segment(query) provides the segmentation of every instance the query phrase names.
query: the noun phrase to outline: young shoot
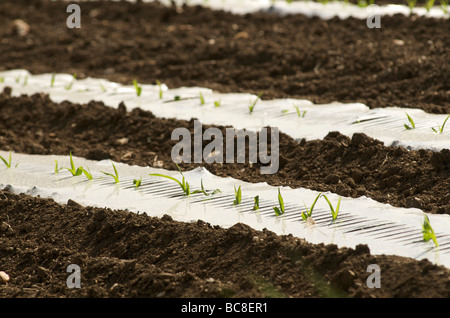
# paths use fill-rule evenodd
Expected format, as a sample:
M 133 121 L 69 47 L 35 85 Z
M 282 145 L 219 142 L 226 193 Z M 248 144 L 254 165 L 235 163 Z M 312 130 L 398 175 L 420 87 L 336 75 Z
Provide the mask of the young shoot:
M 279 207 L 273 207 L 273 208 L 275 212 L 276 216 L 279 216 L 285 213 L 284 201 L 281 194 L 280 189 L 278 189 L 278 197 Z
M 85 169 L 81 167 L 83 173 L 84 173 L 88 180 L 93 180 L 93 177 L 91 172 L 89 168 L 87 169 L 89 170 L 85 170 Z
M 163 98 L 163 94 L 162 85 L 160 81 L 158 80 L 156 80 L 156 84 L 158 85 L 159 89 L 159 99 L 162 99 Z
M 240 185 L 236 191 L 236 187 L 234 187 L 235 193 L 235 200 L 233 201 L 233 205 L 237 205 L 241 203 L 241 198 L 242 194 L 241 190 L 241 186 Z
M 59 161 L 55 160 L 55 168 L 54 172 L 55 174 L 60 173 L 58 172 L 62 170 L 65 168 L 59 168 L 58 166 L 58 162 Z
M 429 11 L 430 13 L 430 9 L 433 7 L 435 0 L 427 0 L 425 3 L 425 7 L 428 13 Z
M 203 181 L 201 178 L 201 190 L 200 192 L 204 194 L 206 196 L 215 195 L 216 193 L 220 193 L 221 191 L 220 189 L 216 189 L 210 193 L 208 193 L 205 189 L 203 185 Z
M 436 133 L 440 134 L 443 133 L 444 127 L 447 121 L 450 117 L 450 115 L 448 115 L 444 121 L 442 125 L 443 126 L 438 125 L 438 129 L 434 129 L 436 128 L 432 127 L 432 130 Z
M 256 105 L 256 104 L 263 94 L 263 92 L 261 92 L 252 103 L 248 106 L 249 110 L 249 113 L 252 114 L 254 110 L 254 108 Z
M 133 184 L 136 190 L 137 189 L 141 186 L 142 181 L 142 177 L 139 179 L 135 179 L 133 180 Z
M 423 239 L 426 243 L 427 242 L 430 240 L 432 240 L 436 246 L 440 246 L 439 245 L 437 241 L 436 236 L 432 227 L 431 226 L 429 219 L 427 215 L 425 215 L 423 224 L 422 225 L 422 229 Z
M 410 11 L 410 15 L 412 14 L 414 6 L 415 8 L 417 1 L 418 0 L 407 0 L 408 6 Z
M 448 0 L 440 0 L 441 9 L 443 10 L 446 15 L 448 12 Z
M 203 105 L 205 104 L 205 102 L 202 92 L 199 92 L 199 94 L 200 104 Z
M 72 87 L 77 77 L 77 74 L 76 73 L 72 75 L 73 78 L 71 82 L 67 85 L 65 87 L 66 90 L 70 90 Z
M 24 80 L 23 86 L 27 86 L 28 80 L 28 76 L 26 76 Z
M 253 210 L 259 210 L 259 195 L 258 195 L 254 197 L 254 203 Z
M 140 86 L 136 80 L 133 80 L 133 84 L 136 92 L 136 95 L 139 97 L 140 96 L 142 91 L 142 87 Z
M 306 114 L 307 111 L 306 110 L 302 111 L 300 110 L 298 105 L 293 105 L 299 118 L 304 118 Z
M 69 157 L 70 155 L 70 163 L 71 167 L 69 168 L 64 168 L 67 169 L 70 173 L 71 171 L 72 176 L 78 176 L 82 174 L 83 172 L 83 168 L 81 167 L 76 168 L 73 160 L 71 152 L 70 151 Z
M 410 130 L 414 129 L 416 128 L 415 124 L 413 120 L 409 114 L 405 113 L 407 116 L 409 123 L 410 121 L 411 126 L 410 126 L 406 124 L 404 124 L 405 129 Z
M 113 162 L 112 165 L 114 170 L 114 174 L 109 173 L 101 171 L 103 174 L 113 177 L 114 180 L 116 184 L 119 183 L 119 177 L 118 172 Z
M 216 107 L 220 107 L 221 105 L 221 99 L 214 101 L 214 106 Z
M 106 92 L 106 90 L 104 86 L 100 81 L 99 84 L 99 85 L 102 91 L 102 92 Z
M 340 197 L 339 199 L 335 210 L 334 208 L 329 200 L 326 195 L 323 195 L 323 196 L 327 202 L 330 208 L 333 220 L 336 220 L 338 216 L 339 212 L 340 205 L 341 199 Z
M 54 87 L 55 78 L 56 74 L 54 73 L 53 72 L 51 79 L 50 87 L 54 88 L 52 87 Z
M 189 196 L 190 194 L 194 194 L 202 191 L 198 190 L 191 192 L 189 183 L 185 180 L 185 178 L 178 165 L 179 164 L 176 164 L 179 171 L 182 177 L 182 181 L 180 181 L 177 179 L 173 177 L 167 175 L 159 174 L 149 174 L 152 176 L 157 176 L 166 178 L 175 182 L 178 183 L 182 190 L 185 196 Z
M 4 81 L 4 77 L 0 77 L 0 83 L 3 83 Z
M 308 218 L 312 216 L 312 213 L 315 205 L 318 200 L 322 195 L 321 192 L 315 199 L 312 205 L 308 210 L 305 205 L 305 212 L 302 211 L 301 214 L 302 219 L 306 221 Z
M 178 101 L 182 98 L 178 95 L 174 96 L 174 101 Z
M 10 151 L 9 156 L 8 162 L 5 158 L 4 159 L 1 155 L 0 158 L 3 161 L 7 168 L 11 168 L 12 164 L 12 151 Z M 15 167 L 19 166 L 18 165 L 17 163 Z

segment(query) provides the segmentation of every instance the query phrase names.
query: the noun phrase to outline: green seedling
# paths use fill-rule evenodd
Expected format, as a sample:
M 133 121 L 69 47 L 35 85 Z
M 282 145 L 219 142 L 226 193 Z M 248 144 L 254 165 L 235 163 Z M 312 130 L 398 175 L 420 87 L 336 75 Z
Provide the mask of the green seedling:
M 137 189 L 141 186 L 142 181 L 142 177 L 139 179 L 135 179 L 133 180 L 133 184 L 136 190 Z
M 214 106 L 216 107 L 220 107 L 221 105 L 221 99 L 220 99 L 216 101 L 214 101 Z
M 1 160 L 3 161 L 7 168 L 11 168 L 12 164 L 12 151 L 10 151 L 9 156 L 8 162 L 6 159 L 1 156 L 0 157 Z M 17 164 L 14 166 L 16 167 L 19 165 Z
M 252 114 L 254 110 L 254 108 L 256 105 L 256 104 L 263 94 L 263 92 L 261 92 L 252 103 L 248 106 L 249 110 L 249 113 Z
M 70 90 L 72 87 L 77 77 L 77 74 L 76 73 L 72 75 L 73 77 L 72 81 L 67 85 L 65 87 L 66 90 Z
M 106 90 L 102 83 L 100 82 L 99 81 L 99 85 L 102 91 L 102 92 L 106 92 Z
M 4 77 L 0 77 L 0 83 L 3 83 L 4 81 Z
M 76 168 L 73 160 L 71 152 L 70 151 L 69 157 L 70 155 L 70 163 L 71 167 L 69 168 L 64 168 L 67 169 L 70 173 L 71 171 L 72 176 L 78 176 L 82 174 L 83 172 L 83 168 L 81 167 Z
M 435 0 L 427 0 L 425 3 L 425 7 L 427 11 L 428 13 L 433 6 L 435 1 Z
M 307 111 L 306 110 L 302 111 L 301 112 L 298 105 L 293 105 L 296 110 L 296 112 L 299 118 L 304 118 L 306 114 Z
M 442 125 L 443 126 L 438 125 L 438 129 L 435 129 L 433 126 L 432 129 L 435 133 L 439 133 L 439 134 L 443 133 L 444 127 L 447 121 L 450 117 L 450 115 L 448 115 L 444 121 Z
M 85 170 L 85 169 L 81 167 L 82 172 L 84 173 L 88 180 L 93 180 L 93 177 L 91 172 L 89 168 L 87 169 L 89 170 Z
M 407 1 L 410 12 L 410 16 L 412 14 L 414 6 L 415 8 L 417 1 L 418 0 L 405 0 Z
M 405 129 L 409 130 L 414 129 L 416 128 L 415 124 L 413 120 L 409 114 L 405 113 L 407 116 L 409 123 L 410 121 L 411 126 L 410 126 L 406 124 L 404 124 Z
M 336 220 L 338 216 L 340 207 L 341 198 L 339 198 L 336 208 L 337 209 L 334 209 L 331 203 L 327 197 L 328 196 L 324 195 L 323 196 L 327 202 L 330 208 L 333 220 Z
M 200 104 L 203 105 L 205 104 L 205 102 L 202 92 L 199 92 L 199 94 Z
M 135 79 L 134 81 L 133 79 L 133 83 L 136 93 L 136 95 L 139 97 L 140 96 L 142 92 L 142 88 Z
M 198 190 L 191 192 L 189 183 L 185 180 L 185 178 L 178 165 L 179 164 L 176 164 L 179 171 L 182 177 L 182 181 L 180 181 L 177 179 L 173 177 L 167 175 L 159 174 L 149 174 L 152 176 L 157 176 L 166 178 L 176 182 L 177 183 L 178 183 L 182 190 L 185 196 L 189 196 L 187 195 L 198 193 L 202 191 Z
M 284 110 L 281 110 L 281 113 L 285 114 L 289 112 L 290 111 L 286 109 L 282 109 Z
M 440 0 L 441 9 L 443 10 L 446 15 L 448 12 L 448 0 Z
M 51 79 L 50 87 L 54 88 L 52 87 L 54 87 L 55 78 L 56 74 L 54 73 L 53 72 Z
M 427 243 L 430 239 L 433 240 L 433 241 L 436 246 L 440 246 L 439 245 L 437 241 L 436 236 L 432 227 L 431 226 L 429 219 L 427 215 L 425 215 L 423 224 L 422 225 L 423 240 Z
M 65 168 L 58 168 L 58 162 L 59 161 L 55 160 L 55 168 L 54 172 L 55 174 L 60 173 L 58 172 L 62 170 Z
M 201 190 L 200 192 L 204 194 L 206 196 L 211 196 L 221 192 L 221 190 L 220 189 L 216 189 L 210 193 L 208 193 L 205 189 L 203 185 L 203 181 L 201 178 Z
M 119 177 L 118 172 L 113 162 L 112 164 L 114 171 L 114 176 L 113 174 L 101 171 L 103 174 L 113 177 L 114 180 L 116 184 L 119 183 Z
M 28 80 L 28 76 L 26 76 L 24 80 L 23 86 L 27 86 Z
M 177 95 L 174 97 L 174 101 L 178 101 L 182 98 L 178 95 Z
M 305 205 L 305 212 L 302 211 L 301 214 L 302 219 L 306 221 L 307 219 L 308 218 L 312 216 L 312 213 L 315 205 L 318 200 L 322 195 L 321 192 L 315 199 L 312 205 L 308 210 Z
M 20 81 L 20 76 L 16 77 L 15 81 L 17 82 L 15 83 L 19 83 Z
M 237 205 L 241 203 L 241 198 L 242 194 L 241 190 L 241 186 L 239 186 L 239 187 L 236 191 L 236 187 L 234 187 L 235 193 L 235 200 L 233 201 L 233 205 Z
M 163 98 L 163 94 L 162 85 L 160 81 L 158 80 L 156 80 L 156 84 L 158 85 L 159 89 L 159 99 L 162 99 Z
M 259 210 L 259 195 L 258 195 L 254 197 L 254 203 L 253 210 Z
M 279 207 L 273 207 L 274 210 L 276 215 L 279 216 L 285 213 L 284 201 L 281 194 L 280 189 L 278 189 L 278 197 Z

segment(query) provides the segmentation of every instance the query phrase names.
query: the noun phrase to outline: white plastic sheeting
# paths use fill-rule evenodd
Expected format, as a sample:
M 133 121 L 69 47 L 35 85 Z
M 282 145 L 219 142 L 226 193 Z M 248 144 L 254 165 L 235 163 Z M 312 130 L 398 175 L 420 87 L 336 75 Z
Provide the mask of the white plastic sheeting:
M 84 175 L 73 177 L 66 169 L 54 174 L 55 159 L 61 167 L 69 167 L 69 156 L 54 156 L 28 155 L 12 153 L 13 168 L 0 167 L 0 188 L 8 187 L 14 193 L 26 193 L 33 196 L 50 197 L 60 203 L 66 203 L 69 198 L 85 205 L 103 207 L 114 209 L 127 209 L 134 212 L 144 212 L 151 216 L 160 217 L 167 214 L 179 221 L 189 222 L 201 219 L 214 225 L 229 227 L 239 222 L 244 223 L 257 230 L 268 229 L 280 235 L 291 234 L 313 243 L 332 243 L 342 247 L 354 247 L 358 244 L 367 244 L 373 254 L 392 254 L 419 259 L 427 258 L 432 262 L 450 267 L 450 215 L 428 215 L 436 234 L 440 246 L 436 248 L 432 242 L 423 242 L 421 233 L 424 214 L 421 210 L 413 208 L 398 208 L 363 197 L 357 199 L 341 198 L 341 210 L 337 220 L 333 222 L 328 205 L 323 198 L 319 199 L 312 214 L 316 224 L 309 225 L 301 219 L 300 212 L 313 203 L 318 192 L 305 189 L 280 188 L 285 204 L 286 213 L 276 217 L 272 207 L 278 206 L 278 188 L 270 186 L 265 183 L 252 184 L 229 178 L 219 178 L 200 168 L 183 173 L 193 190 L 200 188 L 201 180 L 207 190 L 221 189 L 220 193 L 210 196 L 197 194 L 185 197 L 176 183 L 161 177 L 149 176 L 150 173 L 161 173 L 181 179 L 178 172 L 146 167 L 131 166 L 115 162 L 119 174 L 120 182 L 116 185 L 112 177 L 104 175 L 100 171 L 113 172 L 112 161 L 90 161 L 82 158 L 74 157 L 75 165 L 91 170 L 95 180 L 88 180 Z M 234 187 L 242 186 L 242 203 L 236 206 L 233 205 Z M 258 194 L 260 199 L 260 211 L 253 211 L 254 198 Z M 339 197 L 330 193 L 326 194 L 335 207 Z M 133 185 L 133 180 L 142 178 L 142 185 L 136 190 Z M 9 156 L 8 152 L 0 151 L 3 157 Z
M 31 75 L 27 70 L 12 70 L 0 73 L 4 83 L 0 83 L 0 89 L 6 86 L 12 87 L 13 97 L 23 94 L 48 93 L 52 101 L 59 102 L 66 100 L 76 103 L 87 103 L 92 100 L 101 101 L 107 106 L 116 107 L 123 101 L 129 110 L 136 107 L 153 112 L 156 116 L 188 120 L 196 118 L 204 124 L 231 126 L 238 129 L 259 130 L 265 126 L 279 127 L 280 131 L 296 139 L 304 138 L 308 140 L 324 138 L 330 131 L 337 131 L 350 137 L 357 131 L 384 142 L 386 146 L 402 146 L 412 149 L 429 149 L 435 151 L 450 147 L 450 119 L 441 134 L 432 131 L 442 125 L 448 115 L 430 114 L 418 109 L 392 107 L 372 109 L 361 103 L 342 104 L 337 102 L 329 104 L 316 105 L 307 100 L 293 99 L 258 100 L 251 115 L 248 107 L 257 97 L 250 94 L 220 94 L 209 89 L 197 87 L 170 89 L 163 85 L 163 98 L 159 99 L 159 87 L 155 85 L 142 85 L 142 94 L 138 97 L 133 85 L 125 86 L 102 79 L 89 78 L 82 80 L 74 80 L 70 74 L 56 74 L 53 87 L 51 87 L 52 74 Z M 410 130 L 405 129 L 404 124 L 410 125 L 406 114 L 407 112 L 413 119 L 417 128 Z M 205 101 L 203 106 L 200 102 L 200 91 Z M 215 101 L 220 101 L 219 108 L 214 105 Z M 71 89 L 66 87 L 73 82 Z M 180 97 L 179 101 L 174 100 L 176 96 Z
M 341 19 L 352 17 L 360 19 L 365 19 L 374 14 L 379 14 L 382 16 L 399 14 L 410 15 L 410 9 L 405 5 L 384 5 L 376 8 L 372 7 L 362 7 L 341 1 L 331 1 L 325 4 L 314 1 L 294 1 L 290 3 L 286 1 L 282 0 L 275 1 L 271 0 L 173 0 L 178 5 L 186 4 L 192 6 L 198 5 L 210 8 L 214 10 L 221 10 L 237 14 L 245 14 L 259 12 L 273 12 L 281 15 L 294 14 L 301 14 L 312 17 L 313 16 L 325 19 L 330 19 L 337 16 Z M 440 6 L 434 6 L 428 11 L 422 7 L 417 7 L 413 8 L 412 12 L 417 15 L 435 18 L 448 18 L 449 14 L 445 12 Z M 172 0 L 159 0 L 159 2 L 167 5 L 171 4 Z M 79 0 L 74 2 L 92 1 L 94 0 Z M 143 0 L 143 2 L 154 2 L 154 0 Z M 131 2 L 135 2 L 135 0 L 127 0 Z

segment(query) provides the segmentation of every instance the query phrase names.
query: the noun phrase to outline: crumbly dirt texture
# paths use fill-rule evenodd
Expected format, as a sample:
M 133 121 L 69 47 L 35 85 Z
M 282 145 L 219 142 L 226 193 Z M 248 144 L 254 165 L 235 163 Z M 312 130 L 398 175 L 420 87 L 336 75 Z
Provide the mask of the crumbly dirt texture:
M 59 72 L 77 74 L 78 78 L 99 77 L 129 85 L 135 79 L 142 83 L 165 82 L 171 88 L 197 85 L 223 92 L 264 92 L 263 98 L 303 97 L 317 103 L 339 102 L 363 102 L 372 108 L 393 106 L 419 108 L 431 113 L 450 113 L 450 53 L 449 20 L 426 19 L 415 16 L 382 17 L 382 29 L 367 29 L 365 21 L 355 19 L 326 21 L 297 15 L 281 17 L 266 12 L 240 16 L 198 7 L 165 7 L 158 4 L 98 1 L 82 3 L 82 29 L 67 29 L 67 2 L 2 0 L 0 8 L 0 70 L 23 68 L 36 74 Z M 168 217 L 154 218 L 143 214 L 82 206 L 72 201 L 62 204 L 46 199 L 0 190 L 0 269 L 10 277 L 6 283 L 0 274 L 0 297 L 212 297 L 450 297 L 450 270 L 427 261 L 384 255 L 372 255 L 368 247 L 338 248 L 334 245 L 315 245 L 291 236 L 278 236 L 267 230 L 257 231 L 239 223 L 226 230 L 203 222 L 181 223 Z M 409 151 L 400 147 L 389 147 L 363 134 L 355 134 L 350 138 L 332 131 L 322 140 L 296 141 L 280 131 L 280 170 L 275 176 L 260 175 L 260 164 L 200 164 L 216 175 L 227 176 L 250 182 L 265 181 L 274 186 L 302 187 L 352 197 L 365 196 L 400 207 L 415 207 L 431 213 L 450 214 L 450 151 Z M 146 167 L 162 161 L 162 168 L 177 169 L 169 156 L 175 143 L 170 137 L 174 128 L 184 127 L 193 131 L 194 122 L 155 117 L 151 112 L 126 108 L 126 100 L 116 110 L 94 101 L 87 104 L 54 103 L 44 94 L 13 97 L 7 88 L 0 96 L 0 150 L 34 154 L 74 155 L 95 160 L 108 159 Z M 81 267 L 82 289 L 71 289 L 66 286 L 67 268 L 72 263 Z M 381 288 L 367 288 L 369 264 L 378 264 L 382 270 Z M 22 36 L 13 25 L 14 19 L 21 19 L 31 27 Z M 191 170 L 199 164 L 182 164 L 180 169 Z
M 153 3 L 101 2 L 81 3 L 82 25 L 80 29 L 67 29 L 67 3 L 47 1 L 3 0 L 0 4 L 0 19 L 5 26 L 11 25 L 15 19 L 23 19 L 30 27 L 28 35 L 20 36 L 13 27 L 3 27 L 0 31 L 0 70 L 25 68 L 34 73 L 53 72 L 75 73 L 80 77 L 101 77 L 131 85 L 133 78 L 143 83 L 154 84 L 157 79 L 171 87 L 202 85 L 223 92 L 264 92 L 263 98 L 288 97 L 305 98 L 317 103 L 338 102 L 362 102 L 371 107 L 383 107 L 392 106 L 418 108 L 435 113 L 450 113 L 450 54 L 449 19 L 434 19 L 400 15 L 381 17 L 381 29 L 368 29 L 365 20 L 335 18 L 328 21 L 297 15 L 282 17 L 267 12 L 241 16 L 199 7 L 166 7 Z
M 168 216 L 155 218 L 142 214 L 81 206 L 72 200 L 63 205 L 56 203 L 52 200 L 0 191 L 0 269 L 10 276 L 9 282 L 0 284 L 0 297 L 245 297 L 450 297 L 450 270 L 433 264 L 426 260 L 418 261 L 400 257 L 371 255 L 367 246 L 361 245 L 351 248 L 338 248 L 334 245 L 314 245 L 292 236 L 278 236 L 268 230 L 256 231 L 245 225 L 239 223 L 227 229 L 212 226 L 204 222 L 185 223 L 174 221 Z M 82 287 L 71 289 L 66 286 L 67 268 L 71 264 L 80 265 Z M 382 271 L 381 288 L 367 288 L 366 281 L 370 274 L 367 270 L 369 264 L 378 264 Z

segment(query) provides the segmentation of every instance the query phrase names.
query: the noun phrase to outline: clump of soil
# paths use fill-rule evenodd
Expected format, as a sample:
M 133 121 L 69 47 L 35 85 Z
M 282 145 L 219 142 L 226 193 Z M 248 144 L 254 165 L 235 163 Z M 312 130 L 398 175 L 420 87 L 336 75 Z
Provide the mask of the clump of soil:
M 14 194 L 1 190 L 0 195 L 0 269 L 11 277 L 7 283 L 0 283 L 0 297 L 284 297 L 450 297 L 450 270 L 432 264 L 427 260 L 419 261 L 401 257 L 371 255 L 367 246 L 359 245 L 354 248 L 338 248 L 334 245 L 314 245 L 292 236 L 278 236 L 267 230 L 257 231 L 239 223 L 226 230 L 203 222 L 184 223 L 175 221 L 168 216 L 156 218 L 130 212 L 81 206 L 72 200 L 62 206 L 51 199 Z M 81 288 L 67 288 L 66 281 L 69 275 L 66 270 L 71 263 L 80 266 Z M 368 288 L 366 281 L 371 273 L 366 271 L 369 264 L 377 264 L 381 270 L 381 288 Z
M 217 176 L 227 176 L 250 182 L 266 182 L 275 186 L 303 187 L 319 191 L 330 191 L 346 197 L 366 196 L 396 206 L 418 208 L 431 213 L 450 214 L 450 152 L 447 148 L 437 152 L 427 150 L 411 151 L 401 147 L 387 147 L 381 142 L 360 133 L 355 134 L 350 138 L 337 132 L 331 132 L 322 140 L 296 141 L 284 133 L 280 134 L 280 169 L 275 175 L 264 175 L 260 173 L 260 164 L 246 164 L 181 164 L 182 169 L 190 169 L 202 165 Z M 94 101 L 81 105 L 68 102 L 54 103 L 46 95 L 36 94 L 32 96 L 12 97 L 3 92 L 0 96 L 0 148 L 23 153 L 68 155 L 71 150 L 74 155 L 95 160 L 110 159 L 130 164 L 177 169 L 171 158 L 171 150 L 178 140 L 171 140 L 172 131 L 176 128 L 187 127 L 193 135 L 194 121 L 156 118 L 151 112 L 135 109 L 127 111 L 124 103 L 117 110 Z M 226 127 L 218 127 L 224 135 Z M 204 130 L 211 126 L 203 125 Z

